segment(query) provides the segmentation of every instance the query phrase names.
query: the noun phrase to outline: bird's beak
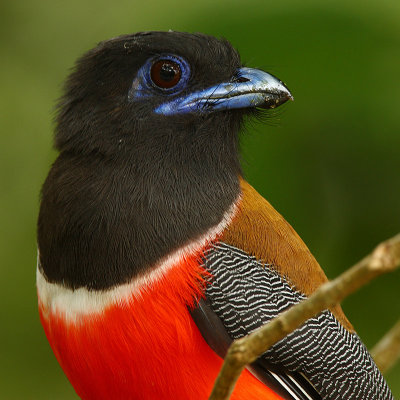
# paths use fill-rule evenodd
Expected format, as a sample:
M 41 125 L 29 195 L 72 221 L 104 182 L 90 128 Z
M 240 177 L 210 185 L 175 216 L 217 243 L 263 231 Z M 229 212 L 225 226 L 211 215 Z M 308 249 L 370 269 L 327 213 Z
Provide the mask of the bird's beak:
M 267 109 L 277 107 L 289 100 L 293 100 L 293 97 L 287 87 L 278 79 L 272 75 L 261 70 L 249 68 L 241 68 L 233 81 L 229 82 L 221 83 L 203 90 L 188 94 L 184 96 L 178 97 L 168 102 L 162 104 L 155 109 L 156 113 L 167 115 L 186 113 L 204 113 L 221 110 L 261 107 Z

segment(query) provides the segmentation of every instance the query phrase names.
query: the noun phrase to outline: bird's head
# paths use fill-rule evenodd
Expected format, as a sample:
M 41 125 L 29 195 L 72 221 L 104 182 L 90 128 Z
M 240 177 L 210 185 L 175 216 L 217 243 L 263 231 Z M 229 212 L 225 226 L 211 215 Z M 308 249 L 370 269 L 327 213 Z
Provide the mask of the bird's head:
M 230 219 L 240 197 L 239 178 L 241 174 L 238 151 L 238 135 L 244 115 L 256 107 L 273 108 L 291 98 L 291 94 L 281 81 L 262 71 L 243 67 L 238 54 L 227 41 L 204 35 L 173 32 L 150 32 L 122 36 L 103 42 L 80 58 L 66 83 L 64 94 L 60 101 L 57 118 L 56 147 L 61 151 L 43 187 L 38 229 L 41 267 L 49 280 L 74 288 L 83 287 L 102 289 L 128 281 L 177 249 L 214 231 L 221 222 Z
M 237 136 L 244 113 L 257 107 L 274 108 L 292 98 L 290 92 L 280 80 L 269 74 L 260 70 L 242 67 L 239 55 L 228 41 L 201 34 L 170 32 L 147 32 L 121 36 L 101 43 L 78 60 L 76 67 L 66 82 L 64 95 L 59 104 L 56 146 L 60 151 L 116 153 L 124 149 L 128 151 L 152 144 L 174 140 L 182 143 L 198 140 L 201 147 L 215 129 L 220 133 L 215 135 L 226 139 L 225 131 L 230 132 L 233 142 Z

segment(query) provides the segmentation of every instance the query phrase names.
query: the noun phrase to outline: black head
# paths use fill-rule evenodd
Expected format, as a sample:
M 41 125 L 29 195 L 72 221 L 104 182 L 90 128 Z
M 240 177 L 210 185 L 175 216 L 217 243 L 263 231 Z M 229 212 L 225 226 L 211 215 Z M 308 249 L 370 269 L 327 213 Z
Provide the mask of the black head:
M 97 151 L 107 154 L 120 152 L 124 148 L 131 152 L 133 147 L 163 139 L 169 126 L 175 137 L 177 130 L 197 129 L 208 119 L 219 125 L 215 118 L 220 119 L 223 124 L 229 123 L 232 118 L 234 126 L 238 124 L 241 112 L 231 115 L 195 113 L 166 116 L 155 112 L 155 108 L 166 101 L 234 79 L 241 65 L 239 56 L 228 41 L 200 34 L 191 34 L 176 32 L 146 32 L 123 36 L 102 42 L 78 60 L 75 69 L 66 82 L 64 95 L 59 103 L 57 122 L 56 146 L 60 151 L 88 152 Z M 182 71 L 179 83 L 167 89 L 145 81 L 151 74 L 152 65 L 159 60 L 169 60 L 172 67 L 178 65 Z M 160 80 L 168 74 L 168 68 L 164 67 L 154 73 Z M 153 132 L 150 136 L 144 132 Z
M 62 283 L 73 288 L 84 286 L 94 289 L 103 289 L 126 281 L 150 268 L 163 257 L 201 235 L 220 221 L 239 194 L 238 134 L 244 114 L 258 106 L 268 108 L 278 106 L 292 96 L 279 79 L 261 71 L 242 67 L 239 55 L 227 41 L 204 35 L 173 32 L 147 32 L 123 36 L 103 42 L 79 59 L 65 86 L 65 93 L 59 102 L 56 133 L 56 146 L 60 153 L 44 185 L 38 228 L 41 268 L 49 281 Z

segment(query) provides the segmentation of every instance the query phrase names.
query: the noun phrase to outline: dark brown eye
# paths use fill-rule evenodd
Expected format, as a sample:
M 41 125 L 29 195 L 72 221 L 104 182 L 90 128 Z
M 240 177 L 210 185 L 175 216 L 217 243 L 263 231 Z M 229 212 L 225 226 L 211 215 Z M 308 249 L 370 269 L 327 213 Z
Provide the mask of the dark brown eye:
M 175 62 L 170 60 L 165 59 L 163 60 L 159 60 L 154 63 L 151 68 L 150 76 L 154 84 L 159 87 L 164 89 L 168 89 L 173 87 L 178 84 L 181 78 L 182 73 L 179 64 Z

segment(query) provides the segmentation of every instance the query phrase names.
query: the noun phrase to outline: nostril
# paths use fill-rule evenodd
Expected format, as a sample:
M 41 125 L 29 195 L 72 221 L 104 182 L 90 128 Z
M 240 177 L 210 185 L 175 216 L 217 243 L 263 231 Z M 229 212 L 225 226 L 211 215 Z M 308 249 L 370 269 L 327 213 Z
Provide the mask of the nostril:
M 235 77 L 233 80 L 233 82 L 241 83 L 246 82 L 250 81 L 249 80 L 248 78 L 242 77 L 238 76 L 240 77 Z

